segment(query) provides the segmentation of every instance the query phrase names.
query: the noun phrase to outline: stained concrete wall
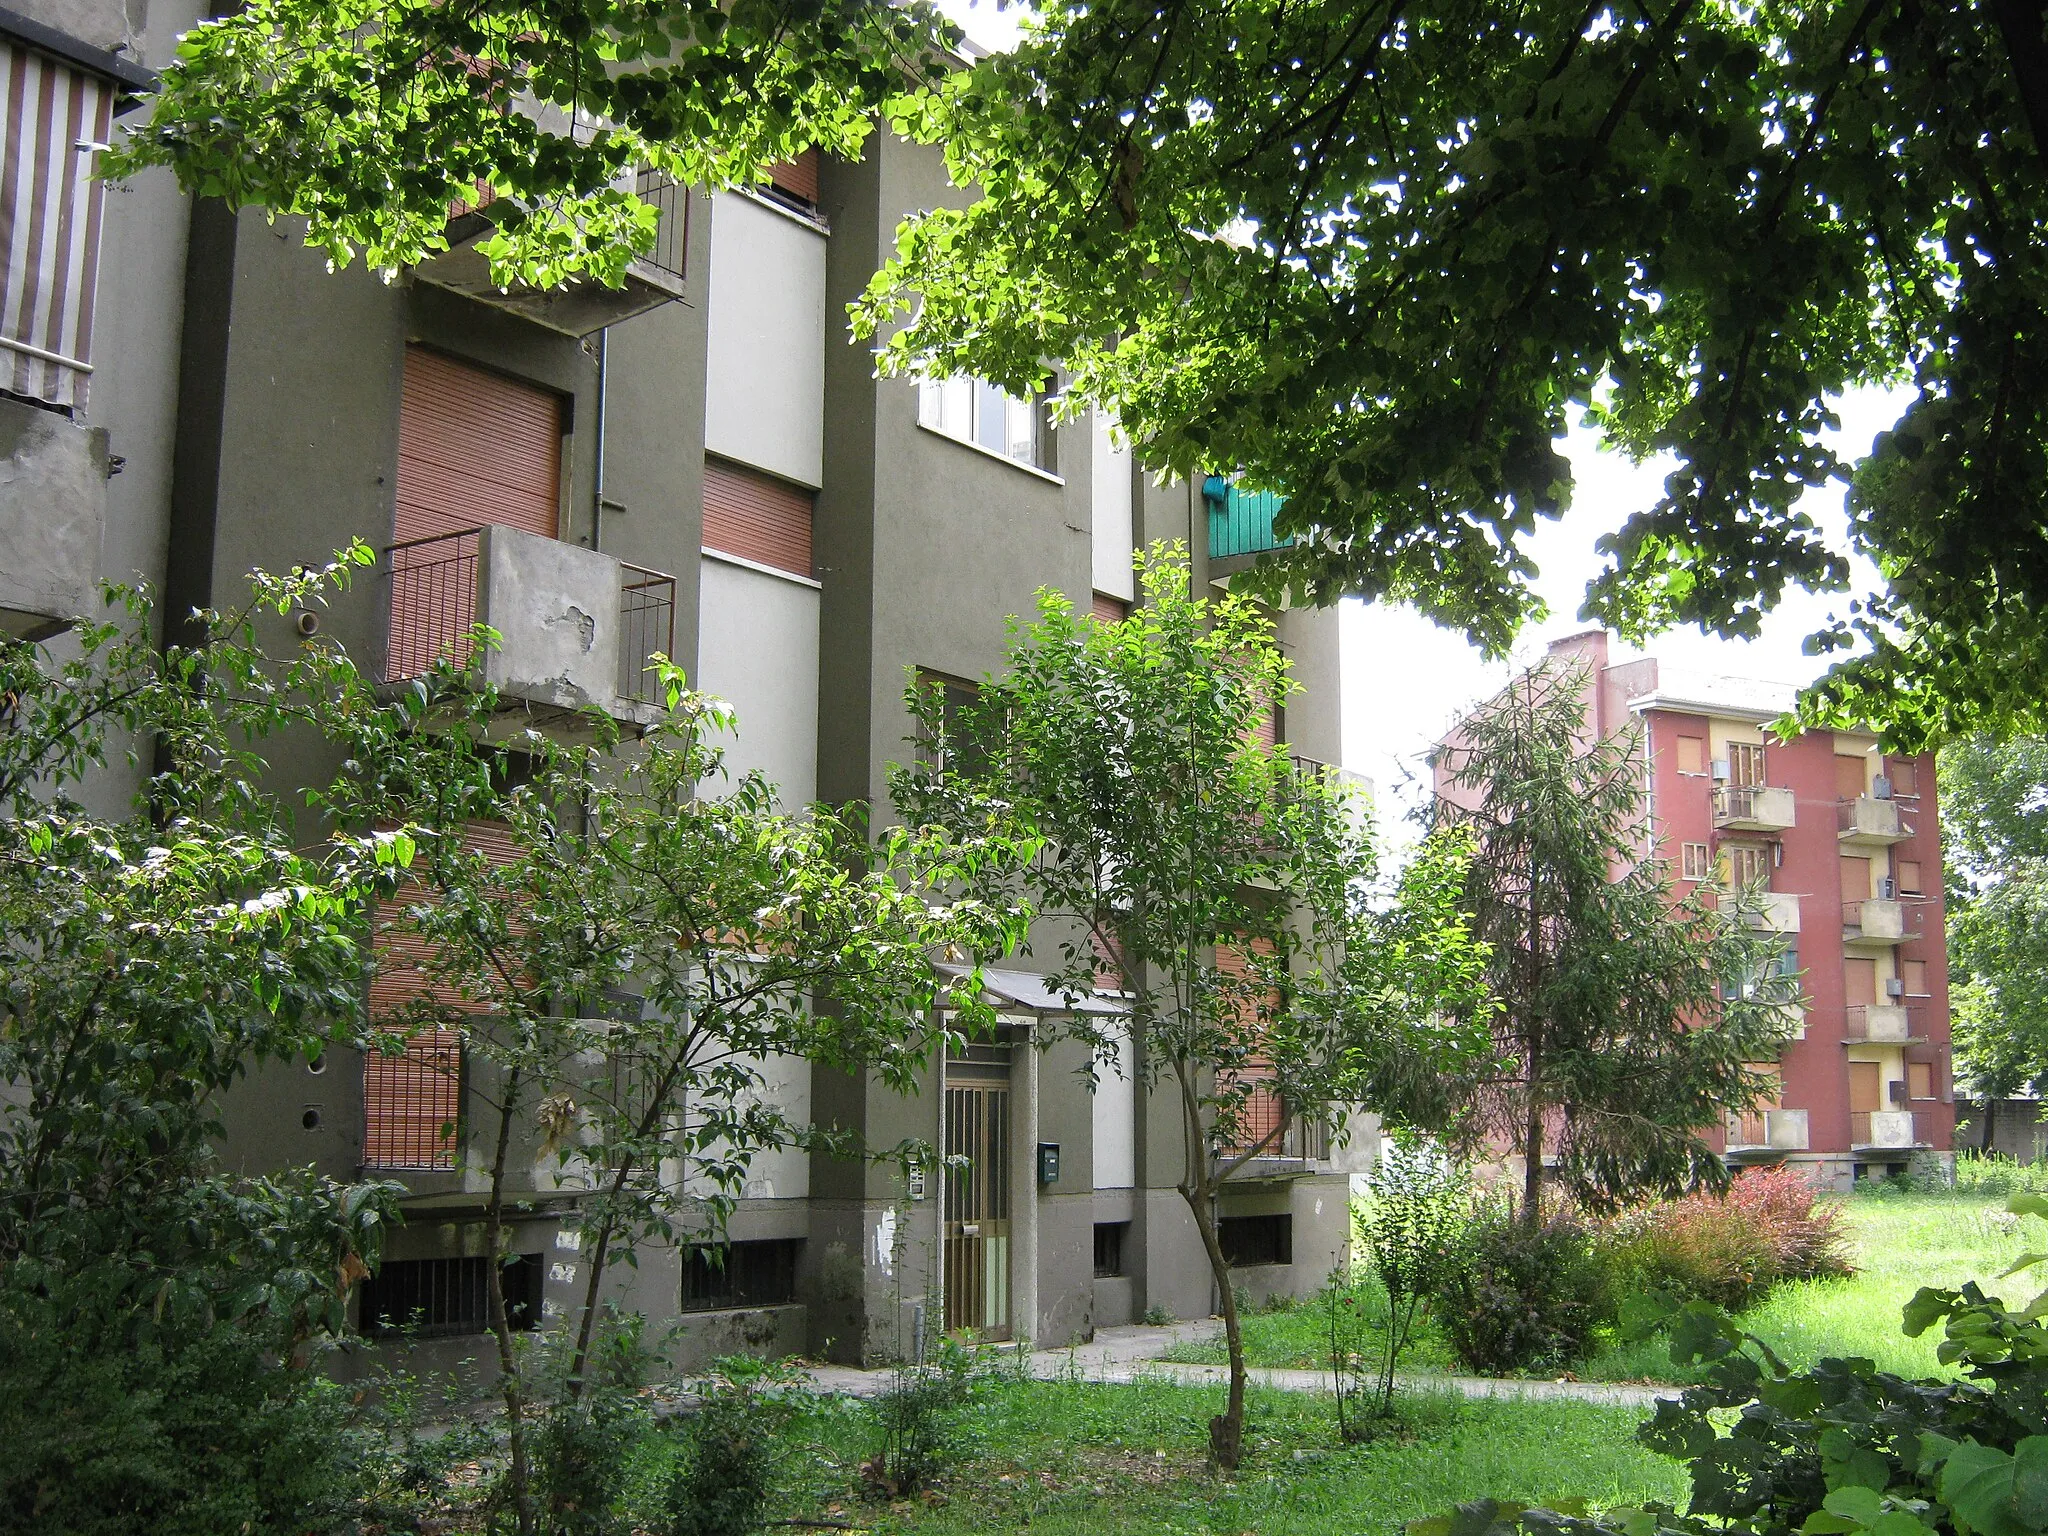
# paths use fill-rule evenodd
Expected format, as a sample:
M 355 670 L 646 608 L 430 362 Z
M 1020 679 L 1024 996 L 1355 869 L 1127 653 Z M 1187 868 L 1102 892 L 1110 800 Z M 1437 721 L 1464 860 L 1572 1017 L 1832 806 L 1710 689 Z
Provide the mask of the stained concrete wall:
M 739 191 L 711 198 L 710 308 L 705 442 L 708 451 L 814 488 L 824 481 L 824 395 L 826 327 L 826 234 L 813 222 Z
M 733 780 L 749 770 L 760 770 L 778 789 L 781 807 L 794 812 L 816 799 L 818 790 L 819 634 L 819 584 L 761 569 L 707 553 L 699 561 L 702 609 L 697 686 L 730 702 L 737 714 L 737 731 L 723 739 L 728 773 Z
M 0 562 L 0 632 L 38 639 L 76 618 L 98 616 L 97 588 L 108 475 L 108 435 L 104 429 L 79 425 L 54 413 L 11 400 L 0 400 L 0 542 L 7 554 Z

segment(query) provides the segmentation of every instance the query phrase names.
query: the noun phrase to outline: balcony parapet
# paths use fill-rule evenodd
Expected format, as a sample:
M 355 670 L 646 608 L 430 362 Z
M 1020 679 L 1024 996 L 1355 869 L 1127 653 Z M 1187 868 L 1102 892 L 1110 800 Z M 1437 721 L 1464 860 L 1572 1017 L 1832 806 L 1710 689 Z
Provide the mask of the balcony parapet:
M 1837 801 L 1838 842 L 1846 845 L 1888 846 L 1911 839 L 1914 829 L 1902 812 L 1897 800 L 1861 796 Z
M 0 398 L 0 551 L 0 633 L 28 640 L 48 638 L 95 610 L 110 463 L 106 428 L 79 426 L 62 413 Z
M 392 546 L 386 553 L 391 613 L 384 680 L 394 683 L 418 676 L 440 661 L 453 660 L 507 704 L 566 719 L 596 708 L 629 725 L 646 726 L 655 718 L 657 681 L 651 658 L 673 652 L 675 579 L 593 551 L 504 525 L 487 525 Z M 498 644 L 479 655 L 468 651 L 470 633 L 480 623 L 498 632 Z
M 1931 1145 L 1923 1116 L 1915 1112 L 1903 1110 L 1851 1112 L 1851 1145 L 1857 1150 L 1908 1150 Z
M 1773 786 L 1724 784 L 1714 789 L 1713 818 L 1716 829 L 1731 831 L 1772 832 L 1790 829 L 1795 824 L 1795 802 L 1792 790 Z
M 1884 898 L 1871 898 L 1858 901 L 1844 901 L 1842 911 L 1844 942 L 1894 946 L 1920 936 L 1907 931 L 1904 906 L 1898 901 Z
M 1918 1029 L 1918 1010 L 1895 1004 L 1850 1005 L 1846 1011 L 1845 1045 L 1904 1045 L 1925 1043 L 1926 1037 Z
M 1731 1157 L 1756 1158 L 1808 1150 L 1810 1146 L 1808 1110 L 1801 1108 L 1776 1108 L 1728 1116 L 1726 1151 Z

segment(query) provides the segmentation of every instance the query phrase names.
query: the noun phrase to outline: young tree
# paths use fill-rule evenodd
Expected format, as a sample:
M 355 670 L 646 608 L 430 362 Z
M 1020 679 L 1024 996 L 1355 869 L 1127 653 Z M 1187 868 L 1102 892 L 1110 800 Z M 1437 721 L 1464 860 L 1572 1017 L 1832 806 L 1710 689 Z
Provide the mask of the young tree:
M 970 830 L 1007 816 L 1043 842 L 1043 852 L 1013 878 L 1039 919 L 1050 987 L 1072 1000 L 1091 993 L 1106 970 L 1130 1011 L 1112 1027 L 1077 1012 L 1069 1028 L 1103 1048 L 1106 1028 L 1128 1028 L 1143 1085 L 1177 1107 L 1182 1143 L 1180 1190 L 1201 1239 L 1224 1321 L 1232 1371 L 1227 1410 L 1211 1422 L 1212 1453 L 1225 1468 L 1240 1459 L 1246 1373 L 1240 1319 L 1216 1219 L 1218 1197 L 1249 1160 L 1274 1150 L 1287 1118 L 1326 1123 L 1359 1098 L 1374 1063 L 1428 1034 L 1449 1055 L 1471 1040 L 1456 1025 L 1428 1028 L 1440 1005 L 1473 1007 L 1477 967 L 1455 907 L 1457 847 L 1433 844 L 1390 908 L 1366 900 L 1375 862 L 1363 808 L 1336 782 L 1261 740 L 1262 725 L 1294 689 L 1263 612 L 1247 599 L 1194 597 L 1182 548 L 1160 545 L 1142 561 L 1143 605 L 1121 623 L 1078 616 L 1060 593 L 1043 593 L 1035 623 L 1013 622 L 1006 672 L 956 708 L 914 683 L 909 697 L 926 735 L 924 760 L 892 775 L 892 795 L 907 821 Z
M 286 727 L 378 712 L 375 698 L 339 657 L 315 645 L 267 652 L 260 629 L 342 583 L 369 555 L 359 548 L 325 571 L 259 579 L 246 610 L 200 615 L 195 644 L 155 648 L 147 593 L 110 591 L 111 615 L 48 647 L 0 637 L 0 1118 L 0 1438 L 0 1525 L 99 1530 L 298 1528 L 339 1452 L 303 1367 L 306 1347 L 344 1327 L 351 1286 L 377 1262 L 398 1191 L 386 1184 L 343 1185 L 300 1170 L 241 1177 L 222 1167 L 217 1150 L 221 1096 L 259 1063 L 313 1058 L 359 1018 L 369 903 L 407 856 L 404 836 L 364 829 L 295 838 L 289 807 L 264 783 L 261 751 Z M 131 814 L 95 815 L 73 797 L 125 738 L 156 763 Z
M 1798 999 L 1798 977 L 1780 974 L 1778 940 L 1744 920 L 1751 904 L 1744 892 L 1726 892 L 1714 906 L 1695 892 L 1674 900 L 1667 866 L 1646 846 L 1639 756 L 1625 737 L 1587 740 L 1585 672 L 1547 665 L 1527 672 L 1461 721 L 1441 763 L 1437 820 L 1468 831 L 1475 843 L 1464 895 L 1476 935 L 1488 945 L 1487 979 L 1500 1006 L 1492 1021 L 1496 1050 L 1476 1071 L 1431 1073 L 1411 1086 L 1418 1099 L 1436 1098 L 1438 1121 L 1464 1148 L 1511 1147 L 1525 1160 L 1519 1218 L 1539 1224 L 1547 1153 L 1555 1158 L 1549 1177 L 1583 1204 L 1604 1208 L 1640 1195 L 1726 1185 L 1727 1169 L 1699 1134 L 1727 1113 L 1755 1105 L 1768 1083 L 1753 1064 L 1774 1057 L 1788 1030 L 1785 1005 Z
M 664 663 L 665 716 L 638 741 L 622 743 L 596 718 L 586 741 L 565 743 L 531 732 L 507 744 L 490 731 L 489 697 L 446 667 L 416 689 L 415 707 L 438 722 L 384 761 L 347 810 L 354 822 L 401 821 L 416 829 L 412 887 L 381 938 L 423 956 L 411 998 L 371 1023 L 389 1051 L 426 1030 L 455 1031 L 478 1064 L 468 1092 L 484 1111 L 466 1146 L 487 1173 L 486 1242 L 491 1254 L 509 1255 L 510 1220 L 545 1162 L 568 1189 L 579 1190 L 584 1282 L 568 1372 L 568 1401 L 581 1397 L 608 1266 L 644 1242 L 717 1241 L 755 1159 L 790 1147 L 860 1154 L 770 1100 L 764 1067 L 781 1057 L 874 1074 L 901 1091 L 913 1089 L 937 1009 L 982 1019 L 978 976 L 944 977 L 933 962 L 944 952 L 1001 953 L 1022 934 L 1021 914 L 955 895 L 1014 850 L 1000 837 L 967 842 L 897 831 L 871 843 L 860 819 L 821 807 L 786 816 L 758 773 L 727 787 L 717 735 L 734 724 L 724 705 L 686 690 L 680 670 Z M 536 1528 L 525 1424 L 529 1399 L 498 1267 L 493 1266 L 489 1302 L 511 1460 L 509 1493 L 522 1532 Z

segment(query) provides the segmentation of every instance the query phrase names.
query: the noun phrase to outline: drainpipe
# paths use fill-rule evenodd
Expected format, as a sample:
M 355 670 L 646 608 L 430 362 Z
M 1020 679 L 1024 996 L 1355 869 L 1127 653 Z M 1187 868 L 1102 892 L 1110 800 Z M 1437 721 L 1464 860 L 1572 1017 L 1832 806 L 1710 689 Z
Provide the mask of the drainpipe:
M 1039 1068 L 1035 1017 L 1025 1026 L 1021 1089 L 1023 1134 L 1019 1139 L 1023 1156 L 1013 1158 L 1012 1182 L 1014 1211 L 1011 1302 L 1013 1339 L 1035 1346 L 1038 1311 L 1039 1186 L 1037 1180 L 1037 1147 L 1039 1136 Z
M 606 501 L 605 489 L 606 467 L 606 428 L 608 385 L 608 345 L 609 327 L 599 330 L 597 361 L 598 370 L 594 428 L 594 487 L 589 547 L 594 551 L 601 551 L 601 524 Z
M 934 1174 L 936 1187 L 929 1192 L 934 1214 L 934 1242 L 936 1255 L 931 1290 L 935 1298 L 925 1333 L 927 1338 L 934 1332 L 943 1337 L 946 1325 L 946 1255 L 945 1210 L 947 1179 L 946 1109 L 947 1021 L 943 1012 L 935 1010 L 940 1026 L 937 1050 L 936 1089 L 936 1127 L 934 1144 L 938 1151 L 938 1162 Z M 924 1363 L 921 1354 L 918 1364 Z

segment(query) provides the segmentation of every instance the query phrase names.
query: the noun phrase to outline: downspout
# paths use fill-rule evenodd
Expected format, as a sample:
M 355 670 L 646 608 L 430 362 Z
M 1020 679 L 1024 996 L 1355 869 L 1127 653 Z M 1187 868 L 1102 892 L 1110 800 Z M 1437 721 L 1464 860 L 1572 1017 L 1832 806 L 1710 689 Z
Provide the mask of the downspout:
M 928 1318 L 919 1341 L 920 1345 L 935 1333 L 942 1337 L 945 1333 L 946 1301 L 946 1260 L 945 1201 L 948 1173 L 946 1134 L 946 1106 L 947 1026 L 944 1014 L 939 1012 L 941 1027 L 938 1040 L 935 1145 L 938 1151 L 938 1162 L 935 1170 L 936 1188 L 933 1192 L 936 1261 L 933 1272 L 934 1315 Z
M 1038 1313 L 1038 1210 L 1039 1194 L 1037 1156 L 1039 1132 L 1039 1103 L 1038 1016 L 1034 1014 L 1025 1029 L 1022 1093 L 1022 1118 L 1026 1135 L 1020 1139 L 1024 1156 L 1013 1159 L 1013 1198 L 1017 1212 L 1012 1262 L 1012 1336 L 1021 1350 L 1034 1347 Z M 1024 1326 L 1020 1331 L 1016 1320 L 1021 1317 Z
M 601 552 L 601 524 L 605 506 L 607 406 L 608 386 L 608 346 L 609 326 L 599 330 L 595 419 L 593 427 L 594 451 L 594 487 L 591 520 L 590 549 Z

